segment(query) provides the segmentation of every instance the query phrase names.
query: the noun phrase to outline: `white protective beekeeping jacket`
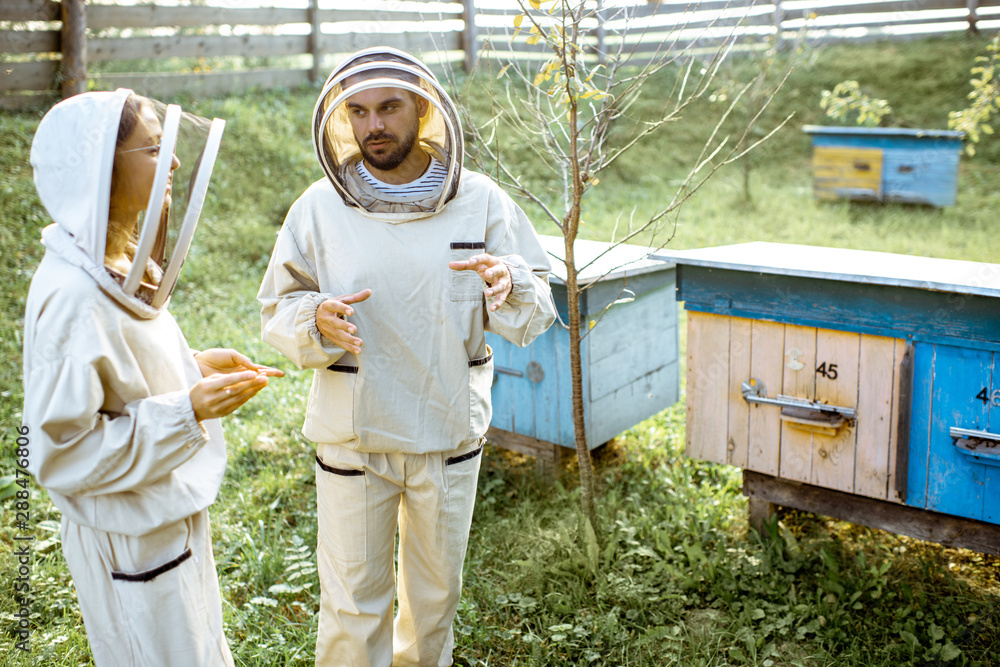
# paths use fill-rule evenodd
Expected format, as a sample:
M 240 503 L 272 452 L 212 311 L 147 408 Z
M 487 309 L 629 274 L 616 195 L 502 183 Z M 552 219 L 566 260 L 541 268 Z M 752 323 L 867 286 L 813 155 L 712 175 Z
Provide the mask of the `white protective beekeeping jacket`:
M 451 101 L 428 70 L 406 54 L 389 49 L 371 49 L 369 55 L 400 64 L 400 70 L 419 75 L 419 86 L 382 78 L 363 82 L 363 86 L 404 86 L 432 102 L 419 128 L 422 147 L 446 165 L 448 176 L 437 192 L 409 199 L 382 195 L 357 175 L 355 164 L 361 159 L 345 108 L 342 81 L 355 58 L 332 74 L 317 104 L 313 123 L 315 148 L 328 177 L 312 185 L 292 206 L 280 232 L 260 292 L 263 337 L 301 368 L 315 368 L 303 433 L 314 442 L 343 444 L 368 452 L 424 453 L 450 450 L 482 437 L 489 426 L 493 363 L 483 333 L 489 330 L 525 347 L 554 321 L 555 313 L 547 280 L 550 264 L 527 217 L 503 191 L 485 176 L 462 169 L 462 129 Z M 349 353 L 327 341 L 316 328 L 315 312 L 323 300 L 368 289 L 373 295 L 353 308 L 357 335 L 365 342 L 359 356 Z M 509 267 L 514 286 L 505 303 L 493 313 L 486 306 L 481 278 L 473 271 L 453 272 L 447 263 L 487 252 L 501 258 Z
M 104 266 L 111 175 L 119 120 L 128 91 L 89 95 L 48 113 L 37 130 L 31 153 L 37 191 L 55 224 L 42 231 L 46 252 L 32 281 L 26 307 L 24 345 L 24 423 L 31 431 L 30 471 L 49 492 L 54 504 L 70 521 L 94 529 L 135 536 L 144 535 L 203 511 L 214 501 L 223 478 L 227 454 L 218 420 L 197 421 L 187 391 L 202 377 L 192 352 L 171 314 L 125 293 Z

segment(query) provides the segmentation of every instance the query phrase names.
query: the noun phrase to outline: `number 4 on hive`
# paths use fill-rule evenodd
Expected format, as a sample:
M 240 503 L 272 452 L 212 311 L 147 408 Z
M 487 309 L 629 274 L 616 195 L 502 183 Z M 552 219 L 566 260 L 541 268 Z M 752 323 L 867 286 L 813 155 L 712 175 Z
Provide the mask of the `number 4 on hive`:
M 974 397 L 980 400 L 985 404 L 986 404 L 992 401 L 992 405 L 1000 407 L 1000 389 L 993 390 L 992 395 L 989 393 L 989 389 L 987 387 L 983 387 L 981 391 Z

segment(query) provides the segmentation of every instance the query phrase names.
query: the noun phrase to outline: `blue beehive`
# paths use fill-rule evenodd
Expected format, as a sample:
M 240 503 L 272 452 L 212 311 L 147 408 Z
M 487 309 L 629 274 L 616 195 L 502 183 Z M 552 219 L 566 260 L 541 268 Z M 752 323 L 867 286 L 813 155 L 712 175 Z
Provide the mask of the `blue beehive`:
M 745 487 L 774 503 L 810 510 L 927 539 L 1000 553 L 1000 290 L 1000 265 L 850 250 L 766 243 L 752 243 L 664 254 L 676 264 L 678 295 L 688 313 L 687 386 L 687 453 L 694 457 L 739 466 L 745 470 Z
M 581 295 L 582 323 L 587 334 L 582 343 L 583 383 L 588 446 L 592 449 L 678 400 L 679 369 L 674 267 L 669 263 L 649 259 L 649 248 L 579 240 L 573 247 L 581 285 L 590 285 Z M 575 440 L 572 414 L 569 336 L 562 324 L 568 321 L 564 258 L 564 241 L 561 237 L 541 236 L 542 245 L 553 258 L 552 292 L 561 319 L 527 348 L 520 348 L 495 335 L 487 333 L 487 341 L 494 351 L 493 417 L 489 441 L 548 461 L 559 456 L 561 448 L 573 448 Z
M 957 131 L 884 128 L 806 126 L 802 129 L 813 137 L 814 196 L 819 199 L 843 199 L 924 204 L 942 207 L 955 205 L 959 159 L 963 134 Z

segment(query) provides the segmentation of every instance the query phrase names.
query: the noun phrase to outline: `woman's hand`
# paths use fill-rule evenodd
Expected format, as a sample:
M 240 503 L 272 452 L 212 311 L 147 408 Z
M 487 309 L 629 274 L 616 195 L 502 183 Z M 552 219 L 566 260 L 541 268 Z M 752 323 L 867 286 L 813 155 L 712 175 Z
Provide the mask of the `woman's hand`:
M 222 417 L 231 413 L 248 401 L 268 384 L 267 376 L 253 371 L 245 371 L 237 373 L 214 374 L 202 379 L 190 389 L 189 394 L 196 418 L 200 421 Z
M 255 371 L 271 377 L 280 377 L 285 374 L 278 369 L 256 364 L 244 355 L 232 349 L 214 348 L 196 353 L 195 357 L 204 378 L 217 373 L 227 374 L 245 371 Z
M 212 348 L 198 353 L 194 356 L 204 377 L 190 389 L 189 394 L 196 417 L 199 421 L 221 417 L 230 414 L 249 400 L 268 384 L 268 377 L 280 377 L 284 375 L 281 370 L 256 364 L 243 354 L 231 349 Z

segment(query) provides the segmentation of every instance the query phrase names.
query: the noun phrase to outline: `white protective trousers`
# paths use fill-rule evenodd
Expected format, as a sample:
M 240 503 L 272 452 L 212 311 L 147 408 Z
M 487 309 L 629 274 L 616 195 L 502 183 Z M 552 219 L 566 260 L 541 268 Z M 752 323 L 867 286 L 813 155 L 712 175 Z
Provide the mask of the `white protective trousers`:
M 473 513 L 483 440 L 452 451 L 423 454 L 363 453 L 343 445 L 319 444 L 316 469 L 318 520 L 317 560 L 322 592 L 316 655 L 316 667 L 450 667 L 454 642 L 452 624 L 461 595 L 463 565 Z M 395 579 L 393 560 L 397 523 L 399 528 L 398 585 L 398 614 L 392 620 Z
M 143 536 L 130 536 L 97 530 L 80 525 L 64 517 L 62 524 L 63 551 L 75 584 L 96 667 L 234 667 L 233 658 L 224 635 L 219 585 L 212 551 L 208 510 L 204 511 Z

